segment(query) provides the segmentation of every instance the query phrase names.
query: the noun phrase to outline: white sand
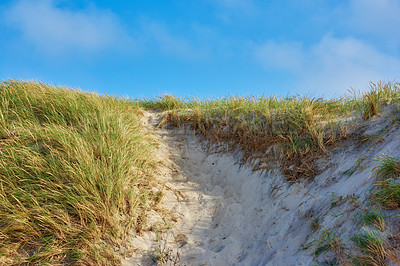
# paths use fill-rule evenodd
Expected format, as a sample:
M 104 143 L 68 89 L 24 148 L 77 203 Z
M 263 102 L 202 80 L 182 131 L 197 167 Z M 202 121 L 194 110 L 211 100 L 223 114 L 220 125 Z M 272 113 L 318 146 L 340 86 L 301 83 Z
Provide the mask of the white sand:
M 130 243 L 137 249 L 134 257 L 123 260 L 123 265 L 150 265 L 155 264 L 151 258 L 160 249 L 170 256 L 169 265 L 173 265 L 174 258 L 179 254 L 179 265 L 317 265 L 313 253 L 317 242 L 312 242 L 324 229 L 332 229 L 344 242 L 345 248 L 350 246 L 349 238 L 360 226 L 355 225 L 354 218 L 374 180 L 371 172 L 378 162 L 372 160 L 383 153 L 399 156 L 400 138 L 400 130 L 391 128 L 389 133 L 383 135 L 385 140 L 374 144 L 362 145 L 345 143 L 328 159 L 318 162 L 321 169 L 326 169 L 311 182 L 306 182 L 290 185 L 285 181 L 279 170 L 251 172 L 251 168 L 239 164 L 239 154 L 211 153 L 206 141 L 199 142 L 190 130 L 177 129 L 171 130 L 161 129 L 155 130 L 162 142 L 159 155 L 164 164 L 160 177 L 165 183 L 165 196 L 161 205 L 175 216 L 176 223 L 171 223 L 172 229 L 160 233 L 150 232 L 134 237 Z M 376 118 L 365 129 L 365 135 L 372 136 L 387 125 L 386 119 Z M 154 211 L 148 221 L 149 226 L 162 222 L 160 215 Z M 350 177 L 345 172 L 355 166 L 360 158 L 364 158 L 359 169 Z M 320 220 L 320 227 L 316 230 L 311 229 L 312 219 Z M 332 255 L 324 253 L 317 259 L 321 262 L 331 259 Z M 154 125 L 158 118 L 153 114 L 146 114 Z M 312 246 L 307 249 L 302 248 L 308 243 Z

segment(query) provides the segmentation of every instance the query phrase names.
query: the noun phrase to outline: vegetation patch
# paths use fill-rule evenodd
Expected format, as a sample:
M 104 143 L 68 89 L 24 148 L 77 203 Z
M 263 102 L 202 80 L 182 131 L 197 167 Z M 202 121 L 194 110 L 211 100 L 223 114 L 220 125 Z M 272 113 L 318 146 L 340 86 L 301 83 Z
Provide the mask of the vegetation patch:
M 131 231 L 141 232 L 145 221 L 146 210 L 151 207 L 156 196 L 150 189 L 155 182 L 152 176 L 152 170 L 156 163 L 152 156 L 155 145 L 154 141 L 143 128 L 140 122 L 141 111 L 136 104 L 126 100 L 32 82 L 14 81 L 0 82 L 0 264 L 113 264 L 120 262 L 112 247 L 123 245 L 124 241 Z
M 385 230 L 385 218 L 382 210 L 374 208 L 367 208 L 365 212 L 360 217 L 361 223 L 365 225 L 372 225 L 378 229 L 382 232 L 386 231 Z
M 375 199 L 385 207 L 387 208 L 394 209 L 399 209 L 400 207 L 400 184 L 392 180 L 386 180 L 377 184 L 380 186 L 378 191 L 371 196 Z
M 376 185 L 378 187 L 377 191 L 370 196 L 383 206 L 390 209 L 400 209 L 400 182 L 399 184 L 398 179 L 400 172 L 400 158 L 386 155 L 384 155 L 380 158 L 378 158 L 380 164 L 375 170 L 379 179 Z
M 356 245 L 361 253 L 353 258 L 353 261 L 358 265 L 386 265 L 387 259 L 394 259 L 396 262 L 396 258 L 394 254 L 390 249 L 384 242 L 384 239 L 380 233 L 376 231 L 365 231 L 357 234 L 353 235 L 351 239 Z
M 390 178 L 399 177 L 400 171 L 400 158 L 386 155 L 383 154 L 382 157 L 378 158 L 378 160 L 380 164 L 376 169 L 376 174 L 381 178 Z

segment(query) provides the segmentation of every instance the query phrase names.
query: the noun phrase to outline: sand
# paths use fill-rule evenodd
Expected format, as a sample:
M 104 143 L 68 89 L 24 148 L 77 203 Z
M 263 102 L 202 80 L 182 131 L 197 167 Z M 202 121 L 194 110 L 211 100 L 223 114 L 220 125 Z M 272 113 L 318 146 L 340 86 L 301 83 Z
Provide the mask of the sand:
M 160 214 L 155 211 L 150 214 L 147 225 L 154 230 L 131 238 L 131 244 L 136 248 L 134 256 L 123 261 L 123 265 L 154 265 L 154 256 L 161 253 L 166 261 L 166 265 L 316 265 L 318 261 L 323 263 L 327 261 L 342 263 L 332 251 L 326 252 L 316 259 L 313 253 L 316 247 L 323 242 L 318 242 L 324 232 L 329 231 L 343 241 L 342 245 L 344 249 L 351 247 L 350 236 L 361 227 L 354 221 L 358 211 L 363 207 L 364 201 L 374 181 L 373 169 L 378 163 L 375 159 L 383 153 L 400 157 L 400 130 L 389 125 L 385 119 L 376 117 L 363 127 L 361 134 L 372 139 L 367 144 L 357 143 L 350 140 L 338 146 L 334 152 L 317 162 L 322 172 L 314 180 L 289 184 L 281 174 L 279 168 L 253 172 L 252 168 L 240 163 L 240 153 L 215 152 L 224 149 L 224 146 L 212 145 L 194 136 L 192 131 L 183 129 L 153 129 L 161 143 L 157 156 L 163 165 L 158 176 L 164 183 L 163 190 L 165 195 L 161 203 L 162 209 L 170 211 L 170 229 L 157 233 L 157 224 L 165 224 Z M 154 128 L 159 120 L 159 115 L 154 113 L 146 113 L 147 123 Z M 365 226 L 362 230 L 375 230 Z

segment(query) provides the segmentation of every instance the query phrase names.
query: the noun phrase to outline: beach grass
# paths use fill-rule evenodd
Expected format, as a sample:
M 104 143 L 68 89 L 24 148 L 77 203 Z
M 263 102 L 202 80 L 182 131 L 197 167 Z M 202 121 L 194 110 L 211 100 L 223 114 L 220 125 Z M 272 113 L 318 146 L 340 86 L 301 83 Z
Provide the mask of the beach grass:
M 365 231 L 352 235 L 351 239 L 357 246 L 361 253 L 353 258 L 353 262 L 357 265 L 372 265 L 381 266 L 386 265 L 387 259 L 396 259 L 393 253 L 390 249 L 384 242 L 384 239 L 381 234 L 375 231 Z
M 141 111 L 132 101 L 33 82 L 10 80 L 0 84 L 0 265 L 21 264 L 71 264 L 102 265 L 119 264 L 119 259 L 112 247 L 122 246 L 130 232 L 140 232 L 144 226 L 146 214 L 156 196 L 151 190 L 154 184 L 153 170 L 156 164 L 153 154 L 156 143 L 140 123 Z
M 146 225 L 146 212 L 155 207 L 161 196 L 153 189 L 157 184 L 154 172 L 159 163 L 154 156 L 157 143 L 141 121 L 143 109 L 158 109 L 164 111 L 160 126 L 189 127 L 212 142 L 240 150 L 244 161 L 258 163 L 253 170 L 270 169 L 277 164 L 290 183 L 317 175 L 319 170 L 315 163 L 316 159 L 329 154 L 331 146 L 355 134 L 357 128 L 374 117 L 382 115 L 385 105 L 390 104 L 398 108 L 400 96 L 400 84 L 391 82 L 372 83 L 369 92 L 355 92 L 341 98 L 326 99 L 301 96 L 275 97 L 235 96 L 217 99 L 180 98 L 166 94 L 155 99 L 129 100 L 34 82 L 10 80 L 0 83 L 0 264 L 60 264 L 109 265 L 120 263 L 116 249 L 124 246 L 129 236 L 142 231 Z M 385 208 L 400 209 L 400 185 L 394 180 L 399 174 L 399 159 L 384 155 L 375 171 L 381 179 L 372 197 Z M 388 254 L 374 235 L 359 234 L 351 238 L 363 255 L 360 259 L 370 259 L 368 254 L 375 251 L 379 264 Z M 381 213 L 369 211 L 363 218 L 366 224 L 371 224 L 383 231 L 386 227 Z M 329 242 L 322 242 L 315 255 L 334 248 L 341 252 L 340 241 L 327 235 Z M 349 177 L 362 166 L 360 161 L 347 173 Z M 312 224 L 313 230 L 318 231 L 320 226 L 318 221 Z
M 390 178 L 399 177 L 400 171 L 400 158 L 383 154 L 382 157 L 378 158 L 378 160 L 380 163 L 376 168 L 375 170 L 378 177 L 385 179 Z
M 385 218 L 381 209 L 377 208 L 367 208 L 365 212 L 361 214 L 360 219 L 362 224 L 365 225 L 372 225 L 374 226 L 382 232 L 384 232 L 386 227 L 385 226 Z
M 377 158 L 380 164 L 375 168 L 375 172 L 378 178 L 376 185 L 377 189 L 371 196 L 372 199 L 376 201 L 384 207 L 390 209 L 400 209 L 400 183 L 398 182 L 400 171 L 400 158 L 383 154 L 381 158 Z
M 166 112 L 162 124 L 166 123 L 177 127 L 188 125 L 211 141 L 219 143 L 228 143 L 234 148 L 240 148 L 245 161 L 252 158 L 264 159 L 265 166 L 256 169 L 263 169 L 268 168 L 272 158 L 276 158 L 282 168 L 283 173 L 289 181 L 295 181 L 301 178 L 314 176 L 319 172 L 314 163 L 316 158 L 327 153 L 327 147 L 349 136 L 349 132 L 356 127 L 360 127 L 363 122 L 375 116 L 381 115 L 382 109 L 387 103 L 398 103 L 400 98 L 400 84 L 395 82 L 379 82 L 370 84 L 370 90 L 366 92 L 353 92 L 347 96 L 332 99 L 312 98 L 298 95 L 286 97 L 259 97 L 251 96 L 245 97 L 235 96 L 217 99 L 206 99 L 200 100 L 192 97 L 183 99 L 169 95 L 164 95 L 154 99 L 142 99 L 139 104 L 144 108 L 153 109 L 157 108 Z
M 379 187 L 377 191 L 373 194 L 372 193 L 372 198 L 379 202 L 383 206 L 390 209 L 400 209 L 400 185 L 399 183 L 394 181 L 395 180 L 388 179 L 377 183 L 378 187 Z

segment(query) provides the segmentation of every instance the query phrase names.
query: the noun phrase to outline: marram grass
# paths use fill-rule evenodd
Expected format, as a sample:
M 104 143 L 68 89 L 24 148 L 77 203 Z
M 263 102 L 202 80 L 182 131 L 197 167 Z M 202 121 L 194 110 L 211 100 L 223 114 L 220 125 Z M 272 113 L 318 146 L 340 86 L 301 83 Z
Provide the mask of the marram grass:
M 153 100 L 130 101 L 32 82 L 15 81 L 0 82 L 0 264 L 118 264 L 118 259 L 112 247 L 122 245 L 131 231 L 140 232 L 145 224 L 146 212 L 159 199 L 151 189 L 156 182 L 151 171 L 158 165 L 153 157 L 155 142 L 140 123 L 141 108 L 159 108 L 166 111 L 163 122 L 175 126 L 189 125 L 210 140 L 221 143 L 227 143 L 234 148 L 240 148 L 245 160 L 258 157 L 260 165 L 253 170 L 269 168 L 274 157 L 290 182 L 303 177 L 312 177 L 318 172 L 313 163 L 318 156 L 328 153 L 328 147 L 346 137 L 349 129 L 372 117 L 381 115 L 382 107 L 389 102 L 399 102 L 400 94 L 399 83 L 371 83 L 370 91 L 338 99 L 320 99 L 296 96 L 282 98 L 274 97 L 234 97 L 218 99 L 199 100 L 194 98 L 182 99 L 166 95 Z M 375 196 L 377 200 L 393 208 L 398 208 L 398 183 L 385 182 Z M 388 173 L 398 174 L 397 164 L 389 165 L 379 169 L 385 177 Z M 354 238 L 357 244 L 364 238 Z
M 118 264 L 118 259 L 111 246 L 120 245 L 131 230 L 140 231 L 144 223 L 146 210 L 151 207 L 154 196 L 150 190 L 153 181 L 152 170 L 156 163 L 152 156 L 155 142 L 145 131 L 140 122 L 140 109 L 133 103 L 125 100 L 31 82 L 15 81 L 0 82 L 0 265 L 25 263 L 40 264 Z
M 379 232 L 375 231 L 365 231 L 352 235 L 351 239 L 356 245 L 359 252 L 361 252 L 357 256 L 353 257 L 353 261 L 355 265 L 367 265 L 380 266 L 387 265 L 387 261 L 390 260 L 398 262 L 397 257 L 393 251 L 391 246 L 384 242 L 384 237 Z
M 375 171 L 378 176 L 379 177 L 383 179 L 391 178 L 395 178 L 399 176 L 400 172 L 400 158 L 382 154 L 382 157 L 378 158 L 380 165 L 376 167 Z
M 376 185 L 377 185 L 378 189 L 370 196 L 379 203 L 386 208 L 393 209 L 400 209 L 400 185 L 398 181 L 399 176 L 400 172 L 400 158 L 386 155 L 384 155 L 378 159 L 380 163 L 375 169 L 376 174 L 379 179 Z
M 145 99 L 138 103 L 145 108 L 158 108 L 166 111 L 163 123 L 168 123 L 174 126 L 190 125 L 195 130 L 214 142 L 226 142 L 235 148 L 239 147 L 243 153 L 244 160 L 256 157 L 265 165 L 254 169 L 262 169 L 274 167 L 269 164 L 273 157 L 279 162 L 288 180 L 295 181 L 302 177 L 314 176 L 319 172 L 313 163 L 317 157 L 327 153 L 327 147 L 347 137 L 351 129 L 361 125 L 363 120 L 367 120 L 377 115 L 381 115 L 381 109 L 385 104 L 400 100 L 400 88 L 399 83 L 372 83 L 369 92 L 357 93 L 337 99 L 327 99 L 296 96 L 278 98 L 274 96 L 270 97 L 233 97 L 218 99 L 199 100 L 194 98 L 180 99 L 174 96 L 165 95 L 155 99 Z

